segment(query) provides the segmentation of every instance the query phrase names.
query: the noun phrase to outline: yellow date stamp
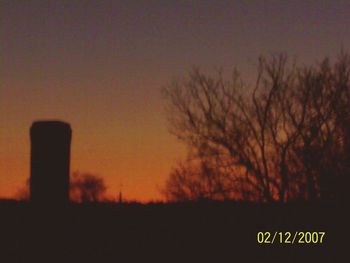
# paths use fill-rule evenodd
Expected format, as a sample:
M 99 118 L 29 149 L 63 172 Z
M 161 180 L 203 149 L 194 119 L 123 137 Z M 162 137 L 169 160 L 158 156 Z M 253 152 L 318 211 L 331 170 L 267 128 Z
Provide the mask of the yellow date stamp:
M 272 232 L 268 231 L 264 231 L 264 232 L 261 231 L 257 233 L 257 243 L 260 244 L 277 244 L 275 243 L 284 244 L 321 244 L 323 243 L 325 238 L 326 232 L 322 231 L 315 231 L 311 232 L 297 231 L 291 232 L 287 231 L 283 232 L 279 231 Z

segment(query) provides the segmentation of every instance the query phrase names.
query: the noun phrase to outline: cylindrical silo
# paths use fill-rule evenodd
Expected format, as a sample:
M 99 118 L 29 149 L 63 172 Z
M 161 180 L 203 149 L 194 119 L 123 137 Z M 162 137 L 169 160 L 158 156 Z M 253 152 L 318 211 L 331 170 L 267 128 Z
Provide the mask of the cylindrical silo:
M 30 189 L 30 196 L 31 202 L 37 203 L 58 204 L 67 203 L 69 200 L 69 184 L 70 162 L 70 148 L 72 131 L 69 124 L 61 121 L 37 121 L 32 124 L 30 131 L 31 146 Z

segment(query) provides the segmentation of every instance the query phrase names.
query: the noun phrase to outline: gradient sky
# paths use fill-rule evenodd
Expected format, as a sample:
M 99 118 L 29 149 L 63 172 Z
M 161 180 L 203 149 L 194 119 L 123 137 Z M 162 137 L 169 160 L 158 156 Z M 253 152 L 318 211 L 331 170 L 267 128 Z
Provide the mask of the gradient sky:
M 29 175 L 29 129 L 32 121 L 40 119 L 60 119 L 71 123 L 73 133 L 71 171 L 89 172 L 103 176 L 108 186 L 108 193 L 116 197 L 121 185 L 125 198 L 145 201 L 161 198 L 158 188 L 164 184 L 172 165 L 185 155 L 185 148 L 168 133 L 160 89 L 174 78 L 184 76 L 195 64 L 208 71 L 221 67 L 228 72 L 236 65 L 245 78 L 253 79 L 258 55 L 285 51 L 302 63 L 311 63 L 319 61 L 326 56 L 334 57 L 342 47 L 349 52 L 350 40 L 350 1 L 187 1 L 58 1 L 32 1 L 0 0 L 0 197 L 12 197 Z

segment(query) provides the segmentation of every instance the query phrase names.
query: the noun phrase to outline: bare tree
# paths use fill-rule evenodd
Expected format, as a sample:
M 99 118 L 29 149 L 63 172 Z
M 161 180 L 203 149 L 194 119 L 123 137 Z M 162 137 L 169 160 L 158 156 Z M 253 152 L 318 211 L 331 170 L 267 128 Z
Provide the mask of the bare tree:
M 259 58 L 257 82 L 254 87 L 247 87 L 235 71 L 231 80 L 225 81 L 220 71 L 214 76 L 208 76 L 195 69 L 190 73 L 188 78 L 181 81 L 176 81 L 162 90 L 166 99 L 170 131 L 189 146 L 190 152 L 186 165 L 181 164 L 173 170 L 164 190 L 169 200 L 196 199 L 203 196 L 214 199 L 239 199 L 271 202 L 276 201 L 282 202 L 301 199 L 315 200 L 321 198 L 333 198 L 340 193 L 339 189 L 349 184 L 349 169 L 344 160 L 348 158 L 349 146 L 349 84 L 350 61 L 346 54 L 341 54 L 337 62 L 332 67 L 326 58 L 319 66 L 303 67 L 288 64 L 286 55 L 273 56 L 268 60 Z
M 81 202 L 85 203 L 88 202 L 98 202 L 103 200 L 106 191 L 106 187 L 103 178 L 99 177 L 99 176 L 87 173 L 83 173 L 75 172 L 72 176 L 70 184 L 70 197 L 72 201 Z

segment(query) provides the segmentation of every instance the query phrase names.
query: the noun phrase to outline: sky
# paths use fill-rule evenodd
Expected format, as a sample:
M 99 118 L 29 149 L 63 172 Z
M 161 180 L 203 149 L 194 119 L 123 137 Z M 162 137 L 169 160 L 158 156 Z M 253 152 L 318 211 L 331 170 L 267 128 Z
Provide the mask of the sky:
M 201 0 L 193 1 L 107 1 L 103 0 L 89 1 L 38 1 L 0 0 L 0 197 L 13 198 L 29 176 L 29 154 L 30 150 L 29 129 L 33 121 L 45 119 L 59 119 L 70 123 L 73 131 L 71 154 L 71 170 L 96 174 L 103 177 L 108 187 L 108 194 L 115 198 L 121 190 L 124 197 L 131 200 L 148 201 L 162 199 L 160 192 L 173 166 L 186 155 L 186 148 L 168 132 L 163 99 L 160 90 L 174 79 L 184 77 L 194 65 L 210 72 L 219 67 L 228 72 L 237 66 L 246 80 L 254 80 L 258 56 L 286 52 L 300 63 L 308 64 L 317 62 L 327 56 L 333 58 L 342 49 L 349 51 L 350 41 L 350 1 L 214 1 Z

